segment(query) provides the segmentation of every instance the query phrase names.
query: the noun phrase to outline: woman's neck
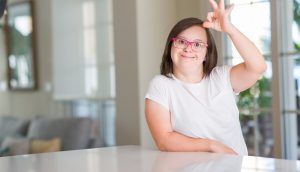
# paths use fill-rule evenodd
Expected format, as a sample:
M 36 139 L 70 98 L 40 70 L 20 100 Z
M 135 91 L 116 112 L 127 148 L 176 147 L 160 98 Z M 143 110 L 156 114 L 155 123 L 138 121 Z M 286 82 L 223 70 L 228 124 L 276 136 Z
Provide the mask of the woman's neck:
M 188 72 L 174 71 L 174 74 L 176 78 L 182 81 L 189 83 L 197 83 L 201 81 L 204 75 L 202 71 L 198 72 Z

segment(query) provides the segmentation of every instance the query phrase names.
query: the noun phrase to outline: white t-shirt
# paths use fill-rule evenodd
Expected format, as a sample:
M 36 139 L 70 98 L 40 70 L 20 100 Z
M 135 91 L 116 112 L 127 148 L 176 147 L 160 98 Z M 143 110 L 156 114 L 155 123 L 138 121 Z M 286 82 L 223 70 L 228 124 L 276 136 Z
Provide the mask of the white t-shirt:
M 170 111 L 171 117 L 171 123 L 173 130 L 184 135 L 195 138 L 206 138 L 218 141 L 230 147 L 240 155 L 248 155 L 247 148 L 243 137 L 239 120 L 239 112 L 236 104 L 235 97 L 230 81 L 230 66 L 222 66 L 220 67 L 215 67 L 212 71 L 209 77 L 205 77 L 198 83 L 186 83 L 178 79 L 173 74 L 171 79 L 163 75 L 159 75 L 153 78 L 150 84 L 146 97 L 147 98 L 160 104 L 168 110 Z

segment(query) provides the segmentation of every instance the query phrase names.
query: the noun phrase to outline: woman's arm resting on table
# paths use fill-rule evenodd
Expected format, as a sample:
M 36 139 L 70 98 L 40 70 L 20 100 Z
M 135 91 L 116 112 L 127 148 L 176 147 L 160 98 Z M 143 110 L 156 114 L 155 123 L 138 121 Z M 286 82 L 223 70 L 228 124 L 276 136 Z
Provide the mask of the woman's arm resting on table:
M 189 137 L 174 131 L 171 126 L 171 122 L 170 115 L 169 111 L 161 105 L 151 100 L 147 99 L 145 101 L 145 110 L 146 118 L 149 128 L 157 146 L 159 150 L 164 151 L 178 151 L 176 152 L 187 151 L 185 152 L 192 151 L 213 152 L 220 153 L 237 154 L 232 149 L 218 142 L 211 140 L 207 139 L 195 138 Z

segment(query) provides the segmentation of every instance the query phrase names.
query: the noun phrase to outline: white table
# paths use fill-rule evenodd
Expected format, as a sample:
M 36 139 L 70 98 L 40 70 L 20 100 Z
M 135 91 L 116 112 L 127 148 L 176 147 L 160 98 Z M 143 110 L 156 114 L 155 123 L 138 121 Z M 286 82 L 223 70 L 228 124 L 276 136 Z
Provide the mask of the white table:
M 272 171 L 281 172 L 283 171 L 290 172 L 300 171 L 300 161 L 282 160 L 278 159 L 244 156 L 235 156 L 231 155 L 207 153 L 193 152 L 162 152 L 155 150 L 147 149 L 136 146 L 121 146 L 117 147 L 114 147 L 91 149 L 50 153 L 25 155 L 6 157 L 0 158 L 0 172 L 118 172 L 171 172 L 175 171 L 186 172 L 274 172 Z

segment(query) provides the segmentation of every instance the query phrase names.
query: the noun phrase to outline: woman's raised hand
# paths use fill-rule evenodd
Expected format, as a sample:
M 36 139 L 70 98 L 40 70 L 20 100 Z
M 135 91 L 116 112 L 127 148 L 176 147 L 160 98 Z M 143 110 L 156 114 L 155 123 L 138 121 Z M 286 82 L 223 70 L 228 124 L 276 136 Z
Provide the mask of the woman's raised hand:
M 232 25 L 229 20 L 229 16 L 234 7 L 233 3 L 229 8 L 225 9 L 225 7 L 224 0 L 219 0 L 218 4 L 217 2 L 216 4 L 215 0 L 209 0 L 210 3 L 214 11 L 207 14 L 207 20 L 203 23 L 203 27 L 210 28 L 214 29 L 215 30 L 228 33 L 232 29 Z

